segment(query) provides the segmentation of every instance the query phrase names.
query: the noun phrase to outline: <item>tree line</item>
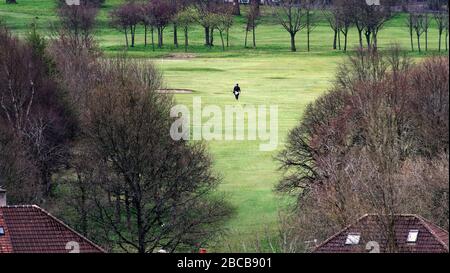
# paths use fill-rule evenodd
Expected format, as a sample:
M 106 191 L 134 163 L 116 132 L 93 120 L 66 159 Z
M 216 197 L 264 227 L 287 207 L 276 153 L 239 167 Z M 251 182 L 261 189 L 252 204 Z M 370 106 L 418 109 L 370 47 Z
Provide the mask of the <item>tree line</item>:
M 302 31 L 306 32 L 306 45 L 307 51 L 311 51 L 311 37 L 320 22 L 326 21 L 334 34 L 332 44 L 333 50 L 340 50 L 347 51 L 349 34 L 351 29 L 356 29 L 360 48 L 378 47 L 378 35 L 388 21 L 401 11 L 405 12 L 409 15 L 404 25 L 409 31 L 411 50 L 421 52 L 423 48 L 420 39 L 425 39 L 425 51 L 428 51 L 428 36 L 432 22 L 436 25 L 438 33 L 438 51 L 448 51 L 449 26 L 448 21 L 448 2 L 441 0 L 428 0 L 419 5 L 414 5 L 413 1 L 382 0 L 380 5 L 367 5 L 365 1 L 355 0 L 280 0 L 278 1 L 265 1 L 269 13 L 290 36 L 290 51 L 297 51 L 296 36 Z M 245 35 L 244 46 L 248 48 L 248 34 L 251 34 L 252 47 L 256 48 L 256 29 L 260 22 L 262 17 L 259 0 L 252 0 L 245 14 L 241 13 L 239 0 L 232 1 L 214 0 L 127 0 L 110 12 L 109 19 L 110 25 L 124 33 L 126 47 L 136 47 L 136 30 L 139 26 L 144 28 L 144 46 L 151 44 L 153 50 L 164 46 L 164 31 L 169 27 L 173 27 L 173 45 L 179 48 L 179 27 L 184 39 L 184 49 L 188 52 L 189 42 L 189 31 L 193 26 L 198 25 L 204 29 L 205 47 L 211 47 L 215 45 L 214 36 L 218 33 L 223 51 L 230 46 L 230 31 L 235 22 L 235 16 L 245 16 Z M 81 9 L 100 8 L 104 0 L 81 0 Z M 86 18 L 93 22 L 96 18 Z M 79 10 L 80 6 L 71 8 Z
M 219 32 L 223 51 L 229 44 L 229 32 L 234 23 L 234 16 L 242 15 L 238 0 L 232 4 L 219 0 L 212 1 L 196 0 L 173 1 L 169 0 L 152 0 L 148 1 L 128 1 L 111 12 L 111 24 L 124 33 L 126 46 L 134 47 L 136 27 L 144 26 L 144 42 L 146 47 L 148 43 L 147 34 L 150 30 L 152 48 L 155 49 L 155 31 L 157 35 L 156 47 L 161 48 L 164 43 L 163 33 L 168 26 L 173 25 L 173 45 L 178 48 L 178 27 L 182 27 L 185 42 L 184 47 L 187 52 L 189 44 L 189 29 L 194 25 L 201 25 L 204 29 L 205 46 L 210 47 L 214 46 L 214 32 Z M 291 46 L 291 51 L 297 51 L 296 37 L 299 32 L 305 31 L 307 51 L 311 51 L 311 35 L 321 21 L 326 20 L 334 34 L 332 48 L 347 51 L 349 31 L 353 28 L 357 30 L 360 49 L 364 47 L 370 48 L 378 46 L 378 35 L 388 21 L 398 14 L 399 1 L 385 0 L 378 6 L 368 6 L 365 1 L 351 0 L 335 0 L 331 1 L 315 0 L 281 0 L 276 2 L 267 2 L 270 13 L 290 36 Z M 442 48 L 442 40 L 445 40 L 445 50 L 448 50 L 448 6 L 446 1 L 434 0 L 428 0 L 425 6 L 416 7 L 407 5 L 402 8 L 407 11 L 409 18 L 406 23 L 410 32 L 411 40 L 411 48 L 414 52 L 413 35 L 417 35 L 417 48 L 421 51 L 420 41 L 421 35 L 425 32 L 425 50 L 428 50 L 428 33 L 432 20 L 436 22 L 439 38 L 439 52 Z M 260 1 L 252 0 L 245 15 L 245 37 L 244 46 L 248 47 L 248 33 L 252 35 L 252 46 L 256 48 L 256 29 L 261 20 Z

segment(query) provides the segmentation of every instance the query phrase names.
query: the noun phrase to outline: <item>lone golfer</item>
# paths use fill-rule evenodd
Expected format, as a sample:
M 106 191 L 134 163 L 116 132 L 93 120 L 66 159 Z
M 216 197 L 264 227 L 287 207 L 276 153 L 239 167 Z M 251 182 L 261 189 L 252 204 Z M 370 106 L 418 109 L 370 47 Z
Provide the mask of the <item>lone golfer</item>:
M 235 95 L 236 100 L 239 100 L 239 95 L 240 97 L 241 90 L 238 83 L 237 85 L 236 83 L 236 85 L 233 90 L 233 94 Z

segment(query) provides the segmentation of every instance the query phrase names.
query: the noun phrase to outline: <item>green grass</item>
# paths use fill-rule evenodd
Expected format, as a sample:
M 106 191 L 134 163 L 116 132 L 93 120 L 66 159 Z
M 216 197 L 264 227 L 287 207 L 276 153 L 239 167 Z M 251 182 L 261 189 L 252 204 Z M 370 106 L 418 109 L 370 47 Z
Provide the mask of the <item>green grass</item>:
M 275 56 L 269 57 L 200 59 L 156 61 L 156 63 L 164 72 L 164 77 L 169 88 L 183 88 L 195 90 L 195 94 L 180 94 L 176 95 L 177 102 L 192 107 L 192 96 L 201 96 L 203 106 L 208 105 L 219 105 L 223 110 L 225 105 L 235 104 L 234 98 L 231 93 L 232 83 L 239 82 L 243 89 L 243 93 L 240 104 L 265 105 L 277 104 L 279 108 L 279 134 L 281 143 L 290 129 L 294 127 L 300 118 L 305 106 L 316 99 L 329 86 L 336 64 L 340 61 L 340 57 L 319 58 L 305 55 L 301 58 L 292 58 L 288 56 Z M 253 239 L 256 233 L 262 233 L 267 228 L 275 228 L 279 208 L 284 205 L 284 201 L 273 193 L 273 188 L 281 176 L 273 159 L 275 152 L 259 152 L 259 142 L 249 141 L 211 141 L 209 145 L 215 160 L 215 168 L 223 177 L 223 184 L 220 189 L 227 193 L 233 205 L 237 207 L 237 215 L 228 223 L 228 227 L 234 232 L 231 236 L 233 242 Z M 206 67 L 211 68 L 212 72 L 201 71 Z M 191 71 L 184 71 L 186 66 L 191 67 Z M 278 147 L 282 148 L 283 142 Z
M 166 46 L 153 52 L 150 47 L 144 47 L 142 29 L 138 33 L 137 47 L 129 50 L 130 56 L 144 58 L 153 58 L 154 62 L 163 72 L 167 87 L 194 90 L 194 94 L 179 94 L 175 96 L 178 103 L 192 107 L 193 96 L 201 96 L 203 105 L 219 105 L 223 109 L 225 105 L 236 103 L 231 93 L 231 88 L 238 81 L 244 90 L 240 104 L 265 105 L 277 104 L 279 108 L 279 149 L 281 149 L 289 130 L 297 124 L 307 104 L 313 101 L 330 87 L 337 66 L 346 55 L 341 52 L 331 50 L 332 34 L 326 22 L 322 21 L 312 34 L 312 52 L 305 52 L 305 33 L 299 33 L 297 41 L 299 52 L 293 53 L 289 51 L 289 35 L 269 17 L 265 16 L 257 30 L 257 49 L 243 49 L 244 35 L 243 18 L 239 17 L 231 32 L 231 46 L 226 52 L 222 52 L 216 35 L 216 46 L 210 49 L 203 46 L 203 31 L 198 27 L 193 28 L 190 34 L 191 45 L 188 52 L 194 53 L 195 58 L 172 58 L 167 55 L 184 52 L 183 48 L 175 48 L 171 45 L 172 29 L 167 27 L 165 34 Z M 259 152 L 259 142 L 251 141 L 210 141 L 209 146 L 215 160 L 215 169 L 223 176 L 223 183 L 220 190 L 228 195 L 231 202 L 237 209 L 237 214 L 227 225 L 230 231 L 227 241 L 235 245 L 261 237 L 266 229 L 273 231 L 277 226 L 279 208 L 285 205 L 286 200 L 273 192 L 273 188 L 282 175 L 277 169 L 277 164 L 273 159 L 277 152 Z M 53 0 L 18 0 L 19 5 L 6 5 L 4 1 L 0 1 L 0 17 L 15 33 L 22 35 L 26 33 L 31 22 L 36 16 L 41 32 L 48 33 L 50 26 L 56 22 Z M 117 0 L 108 0 L 100 13 L 96 36 L 100 47 L 107 55 L 112 56 L 123 50 L 124 39 L 123 34 L 108 26 L 108 12 L 121 1 Z M 405 24 L 405 15 L 398 15 L 386 25 L 379 35 L 379 45 L 382 50 L 393 43 L 397 43 L 409 49 L 409 36 Z M 436 54 L 437 42 L 437 30 L 430 28 L 430 51 L 426 53 L 409 53 L 416 58 Z M 349 48 L 354 48 L 357 44 L 357 33 L 352 29 L 349 42 Z M 226 251 L 226 243 L 222 243 L 215 250 Z

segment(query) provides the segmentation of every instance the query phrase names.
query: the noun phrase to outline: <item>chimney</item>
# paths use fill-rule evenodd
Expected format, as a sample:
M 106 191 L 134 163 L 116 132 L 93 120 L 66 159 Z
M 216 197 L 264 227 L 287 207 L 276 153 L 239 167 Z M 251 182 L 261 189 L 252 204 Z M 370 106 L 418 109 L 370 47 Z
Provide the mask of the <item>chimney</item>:
M 1 188 L 0 189 L 0 207 L 3 207 L 7 205 L 6 192 L 7 191 Z

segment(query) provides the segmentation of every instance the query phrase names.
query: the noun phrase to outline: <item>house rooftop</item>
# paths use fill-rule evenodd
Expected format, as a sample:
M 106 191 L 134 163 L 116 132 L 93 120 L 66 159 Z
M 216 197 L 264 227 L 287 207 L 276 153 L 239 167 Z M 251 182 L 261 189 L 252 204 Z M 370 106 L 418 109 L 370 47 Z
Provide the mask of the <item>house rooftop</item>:
M 75 251 L 81 253 L 101 253 L 105 252 L 104 250 L 40 207 L 33 205 L 26 205 L 24 206 L 0 206 L 0 253 L 67 253 Z
M 448 231 L 443 229 L 418 215 L 406 214 L 394 215 L 394 222 L 393 229 L 395 233 L 395 244 L 398 252 L 403 253 L 449 253 L 449 235 Z M 387 241 L 382 222 L 378 214 L 366 214 L 360 218 L 353 224 L 348 226 L 325 241 L 313 250 L 314 253 L 355 253 L 368 252 L 373 249 L 374 242 L 379 246 L 380 253 L 387 252 Z

